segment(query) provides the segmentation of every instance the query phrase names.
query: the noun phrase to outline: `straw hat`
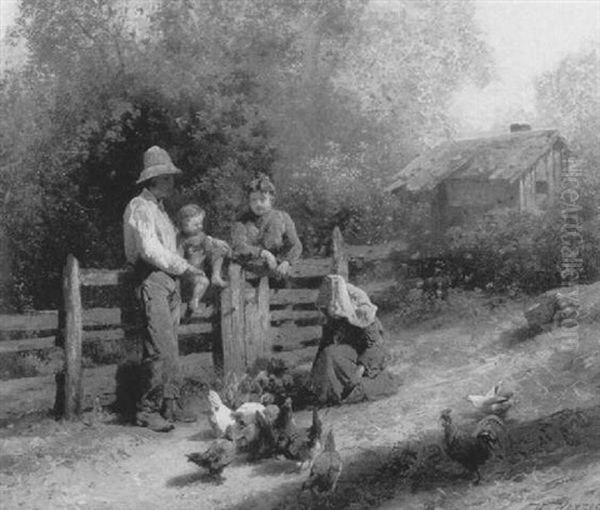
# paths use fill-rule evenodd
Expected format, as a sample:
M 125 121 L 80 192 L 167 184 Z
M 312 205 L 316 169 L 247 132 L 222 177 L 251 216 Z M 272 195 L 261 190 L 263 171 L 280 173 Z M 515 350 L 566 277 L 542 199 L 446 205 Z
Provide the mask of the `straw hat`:
M 157 146 L 154 146 L 145 151 L 144 156 L 144 168 L 135 184 L 139 184 L 152 178 L 162 175 L 181 174 L 182 171 L 174 165 L 168 153 L 163 149 Z

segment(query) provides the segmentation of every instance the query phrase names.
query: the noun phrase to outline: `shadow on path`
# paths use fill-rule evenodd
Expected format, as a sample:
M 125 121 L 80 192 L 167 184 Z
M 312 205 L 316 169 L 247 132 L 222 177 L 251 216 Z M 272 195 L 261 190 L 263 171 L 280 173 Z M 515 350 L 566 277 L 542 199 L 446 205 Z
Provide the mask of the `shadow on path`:
M 286 483 L 274 491 L 265 491 L 254 495 L 238 505 L 230 506 L 226 510 L 281 509 L 299 510 L 314 509 L 359 509 L 376 508 L 387 501 L 407 493 L 419 491 L 433 491 L 451 486 L 454 491 L 467 490 L 472 481 L 464 477 L 462 466 L 448 458 L 441 447 L 442 441 L 441 429 L 433 429 L 423 433 L 420 439 L 400 442 L 390 447 L 380 447 L 358 453 L 345 459 L 344 468 L 335 494 L 327 500 L 317 499 L 300 488 L 308 473 L 297 481 Z M 495 480 L 520 480 L 526 474 L 561 464 L 566 458 L 574 458 L 569 463 L 576 462 L 578 466 L 584 466 L 594 460 L 594 453 L 600 453 L 600 406 L 583 409 L 565 409 L 533 420 L 506 422 L 512 443 L 504 459 L 491 459 L 482 469 L 483 480 L 481 484 L 491 483 Z M 286 468 L 280 460 L 268 460 L 256 465 L 255 476 L 266 476 L 282 472 Z M 472 426 L 473 422 L 467 423 L 463 421 L 459 426 Z

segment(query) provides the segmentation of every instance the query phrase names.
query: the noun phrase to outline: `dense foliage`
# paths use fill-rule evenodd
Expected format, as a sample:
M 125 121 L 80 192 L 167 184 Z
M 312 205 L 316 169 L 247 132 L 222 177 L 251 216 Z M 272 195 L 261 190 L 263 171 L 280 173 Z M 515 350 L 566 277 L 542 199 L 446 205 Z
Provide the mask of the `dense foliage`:
M 241 185 L 256 169 L 271 173 L 277 182 L 279 204 L 293 214 L 308 250 L 319 250 L 332 226 L 338 222 L 351 242 L 375 242 L 404 231 L 408 205 L 393 200 L 383 192 L 383 181 L 422 148 L 452 133 L 452 126 L 445 113 L 448 100 L 464 79 L 472 78 L 484 83 L 489 77 L 490 57 L 473 24 L 473 3 L 469 0 L 446 0 L 385 2 L 358 0 L 168 0 L 149 16 L 133 23 L 121 0 L 21 0 L 17 36 L 26 38 L 30 61 L 19 71 L 4 75 L 0 88 L 0 184 L 3 198 L 0 233 L 8 255 L 3 282 L 3 306 L 19 309 L 55 307 L 60 293 L 60 273 L 67 253 L 73 252 L 84 266 L 118 267 L 122 265 L 121 214 L 136 189 L 133 184 L 140 170 L 143 150 L 156 143 L 166 148 L 184 171 L 180 195 L 170 203 L 172 209 L 191 199 L 208 208 L 207 230 L 226 237 L 230 222 L 243 200 Z
M 561 206 L 559 202 L 543 215 L 514 211 L 501 211 L 489 214 L 468 224 L 451 228 L 447 234 L 449 249 L 446 255 L 447 266 L 458 284 L 497 292 L 540 292 L 569 282 L 565 272 L 565 223 L 561 213 Z M 600 271 L 600 224 L 596 219 L 581 224 L 579 231 L 581 235 L 581 257 L 575 257 L 580 283 L 591 282 L 598 278 Z
M 600 71 L 600 41 L 591 42 L 579 52 L 565 57 L 554 69 L 540 76 L 536 83 L 538 109 L 541 122 L 559 129 L 561 133 L 567 140 L 575 158 L 575 162 L 582 173 L 581 180 L 578 187 L 580 195 L 579 204 L 582 208 L 581 218 L 584 222 L 596 216 L 600 205 L 600 94 L 599 81 Z

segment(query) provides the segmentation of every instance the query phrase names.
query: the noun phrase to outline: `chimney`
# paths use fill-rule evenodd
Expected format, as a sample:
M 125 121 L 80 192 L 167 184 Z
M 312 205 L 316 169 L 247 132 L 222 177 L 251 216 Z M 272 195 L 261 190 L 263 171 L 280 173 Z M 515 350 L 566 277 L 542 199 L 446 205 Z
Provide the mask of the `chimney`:
M 531 126 L 530 124 L 520 123 L 512 123 L 514 124 L 510 124 L 510 131 L 511 133 L 516 132 L 527 131 L 531 131 Z

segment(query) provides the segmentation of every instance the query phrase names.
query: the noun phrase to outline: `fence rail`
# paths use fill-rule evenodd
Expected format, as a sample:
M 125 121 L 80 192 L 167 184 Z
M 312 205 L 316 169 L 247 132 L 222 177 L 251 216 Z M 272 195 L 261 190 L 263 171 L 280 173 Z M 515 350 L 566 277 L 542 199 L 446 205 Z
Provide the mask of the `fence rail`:
M 65 418 L 76 418 L 93 396 L 102 395 L 104 403 L 114 398 L 119 367 L 122 361 L 139 359 L 139 337 L 141 330 L 132 302 L 132 274 L 125 270 L 80 268 L 77 260 L 70 255 L 65 266 L 63 283 L 64 309 L 60 311 L 44 311 L 20 315 L 0 315 L 0 378 L 11 382 L 10 388 L 0 395 L 5 402 L 8 397 L 29 402 L 47 401 L 49 393 L 55 393 Z M 226 371 L 241 371 L 258 358 L 293 351 L 312 358 L 321 334 L 322 316 L 315 307 L 320 279 L 326 274 L 337 273 L 348 277 L 350 264 L 360 267 L 406 253 L 406 245 L 400 242 L 374 246 L 354 246 L 345 244 L 337 227 L 333 234 L 332 257 L 304 259 L 294 266 L 287 286 L 270 285 L 268 280 L 243 270 L 233 263 L 229 267 L 230 286 L 209 303 L 205 303 L 192 317 L 182 319 L 179 329 L 179 344 L 183 369 L 189 374 L 201 369 L 220 369 Z M 99 306 L 93 292 L 113 289 L 108 305 Z M 370 288 L 381 290 L 393 282 L 389 280 L 363 285 L 368 292 Z M 56 391 L 55 380 L 64 386 Z M 7 400 L 6 410 L 12 409 Z

